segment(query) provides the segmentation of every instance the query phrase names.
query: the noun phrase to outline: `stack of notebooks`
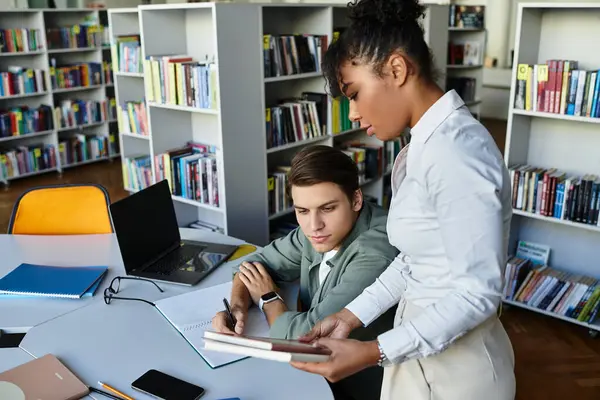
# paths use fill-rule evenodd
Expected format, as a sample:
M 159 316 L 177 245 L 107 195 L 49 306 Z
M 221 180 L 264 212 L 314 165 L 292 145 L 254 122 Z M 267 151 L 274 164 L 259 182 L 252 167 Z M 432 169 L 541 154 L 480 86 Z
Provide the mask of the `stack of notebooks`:
M 49 266 L 23 263 L 0 279 L 0 298 L 17 296 L 66 298 L 75 299 L 94 295 L 108 269 L 106 266 L 73 267 Z

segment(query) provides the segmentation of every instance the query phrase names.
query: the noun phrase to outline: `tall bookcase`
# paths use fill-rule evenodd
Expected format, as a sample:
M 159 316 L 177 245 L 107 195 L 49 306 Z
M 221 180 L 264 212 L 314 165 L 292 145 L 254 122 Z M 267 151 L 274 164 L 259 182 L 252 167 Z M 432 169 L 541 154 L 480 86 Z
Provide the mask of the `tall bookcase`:
M 594 336 L 600 329 L 600 325 L 594 316 L 600 305 L 598 283 L 600 272 L 597 262 L 600 239 L 600 227 L 598 222 L 599 198 L 598 194 L 600 169 L 598 153 L 600 146 L 600 101 L 598 97 L 600 82 L 600 55 L 592 41 L 600 34 L 600 4 L 548 3 L 521 3 L 518 10 L 511 92 L 505 153 L 505 159 L 513 178 L 513 215 L 510 250 L 513 255 L 520 241 L 530 242 L 532 253 L 549 251 L 548 269 L 528 280 L 529 270 L 516 274 L 517 290 L 522 287 L 523 294 L 505 298 L 506 303 L 525 308 L 587 327 Z M 516 278 L 507 276 L 509 282 Z M 581 76 L 593 78 L 584 80 Z
M 487 32 L 485 26 L 485 6 L 450 4 L 449 8 L 448 29 L 449 34 L 447 63 L 446 70 L 447 75 L 446 88 L 457 90 L 473 114 L 479 118 L 481 113 L 481 102 L 485 52 L 487 40 Z
M 26 9 L 0 11 L 0 31 L 2 48 L 0 52 L 0 71 L 4 77 L 0 89 L 0 102 L 4 111 L 0 117 L 0 183 L 7 185 L 11 180 L 57 170 L 60 174 L 65 169 L 118 156 L 119 148 L 114 146 L 111 123 L 115 122 L 110 99 L 111 71 L 105 67 L 110 65 L 100 11 L 96 9 Z M 72 66 L 83 63 L 96 63 L 99 67 L 95 81 L 84 81 Z M 101 116 L 92 120 L 84 115 L 91 102 L 103 102 Z M 70 124 L 61 123 L 61 119 L 70 114 Z M 55 108 L 64 106 L 63 114 L 57 112 Z M 57 83 L 53 88 L 52 75 Z
M 198 221 L 225 233 L 259 245 L 267 244 L 279 224 L 295 217 L 290 206 L 275 211 L 270 207 L 277 184 L 272 174 L 284 171 L 295 153 L 304 146 L 318 144 L 341 147 L 349 141 L 383 147 L 383 143 L 366 135 L 364 131 L 346 122 L 348 110 L 342 99 L 330 99 L 325 94 L 325 82 L 318 66 L 319 48 L 331 43 L 339 29 L 348 25 L 344 5 L 288 3 L 196 3 L 191 4 L 143 5 L 135 9 L 110 9 L 109 16 L 113 49 L 118 35 L 140 34 L 144 74 L 120 73 L 115 66 L 115 50 L 113 54 L 117 103 L 121 106 L 127 101 L 146 101 L 142 109 L 147 115 L 147 135 L 133 134 L 119 122 L 124 176 L 128 190 L 132 192 L 168 176 L 164 153 L 176 156 L 175 150 L 191 142 L 204 145 L 216 154 L 209 157 L 216 162 L 216 172 L 211 181 L 218 190 L 218 204 L 195 199 L 193 193 L 207 182 L 191 184 L 173 197 L 180 226 L 198 226 Z M 161 56 L 177 56 L 181 60 L 207 61 L 209 96 L 214 102 L 202 108 L 196 90 L 204 87 L 197 76 L 180 87 L 164 73 L 172 66 Z M 446 62 L 448 6 L 431 5 L 423 22 L 438 68 L 443 70 Z M 277 71 L 269 66 L 270 56 L 275 60 L 279 40 L 294 40 L 297 47 L 286 47 L 286 51 L 312 52 L 314 65 L 287 65 L 288 71 Z M 291 138 L 273 140 L 272 124 L 276 123 L 275 109 L 286 101 L 294 103 L 291 108 L 299 112 L 294 118 L 303 118 L 307 125 L 298 124 Z M 379 175 L 364 182 L 363 189 L 373 200 L 382 203 L 390 171 L 381 159 Z M 168 88 L 186 94 L 182 102 Z M 310 36 L 306 38 L 280 39 L 293 34 Z M 177 76 L 197 72 L 175 69 Z M 196 174 L 201 167 L 194 165 L 186 173 Z

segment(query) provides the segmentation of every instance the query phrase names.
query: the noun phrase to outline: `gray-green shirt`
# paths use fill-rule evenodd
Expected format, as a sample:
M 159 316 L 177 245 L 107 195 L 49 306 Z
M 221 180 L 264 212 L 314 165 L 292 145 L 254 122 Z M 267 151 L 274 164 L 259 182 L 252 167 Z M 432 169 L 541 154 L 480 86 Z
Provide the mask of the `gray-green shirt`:
M 316 322 L 339 311 L 352 301 L 386 269 L 398 254 L 397 248 L 389 244 L 386 229 L 387 211 L 366 201 L 353 228 L 342 244 L 335 256 L 327 261 L 331 269 L 321 286 L 319 282 L 319 267 L 324 255 L 315 251 L 308 239 L 298 227 L 286 236 L 274 241 L 257 254 L 251 256 L 246 260 L 262 262 L 276 282 L 292 282 L 300 279 L 299 295 L 303 310 L 299 311 L 288 311 L 277 318 L 270 331 L 272 337 L 293 339 L 309 331 Z M 376 338 L 383 328 L 376 325 L 354 331 L 353 337 L 366 340 Z M 388 326 L 389 330 L 394 324 L 390 319 Z

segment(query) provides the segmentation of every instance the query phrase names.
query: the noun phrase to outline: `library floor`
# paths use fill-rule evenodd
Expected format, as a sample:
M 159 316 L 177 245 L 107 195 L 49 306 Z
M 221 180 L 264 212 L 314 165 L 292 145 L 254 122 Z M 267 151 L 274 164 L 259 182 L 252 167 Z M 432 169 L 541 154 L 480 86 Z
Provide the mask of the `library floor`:
M 516 360 L 517 390 L 517 400 L 547 400 L 572 398 L 580 400 L 596 400 L 600 398 L 600 338 L 596 339 L 589 337 L 586 329 L 555 319 L 514 307 L 504 309 L 502 320 L 513 344 Z M 15 181 L 5 191 L 0 185 L 0 232 L 6 232 L 11 211 L 16 198 L 27 188 L 40 185 L 58 183 L 82 183 L 87 182 L 103 184 L 108 190 L 112 202 L 128 195 L 123 189 L 120 162 L 102 162 L 68 170 L 60 177 L 56 173 L 52 173 Z M 492 133 L 501 149 L 504 149 L 504 134 L 506 127 L 505 121 L 483 121 Z

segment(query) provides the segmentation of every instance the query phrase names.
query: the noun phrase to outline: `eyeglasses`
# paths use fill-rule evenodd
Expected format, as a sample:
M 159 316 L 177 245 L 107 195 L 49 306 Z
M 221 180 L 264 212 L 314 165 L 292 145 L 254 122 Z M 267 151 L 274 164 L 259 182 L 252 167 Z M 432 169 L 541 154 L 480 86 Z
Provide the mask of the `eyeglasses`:
M 112 299 L 139 301 L 144 302 L 153 306 L 155 306 L 155 304 L 149 301 L 143 299 L 137 298 L 133 298 L 113 296 L 118 293 L 120 288 L 120 280 L 130 280 L 146 282 L 152 283 L 161 293 L 164 292 L 155 282 L 147 279 L 130 277 L 126 277 L 116 276 L 111 282 L 110 286 L 104 290 L 104 300 L 107 305 L 111 303 Z

